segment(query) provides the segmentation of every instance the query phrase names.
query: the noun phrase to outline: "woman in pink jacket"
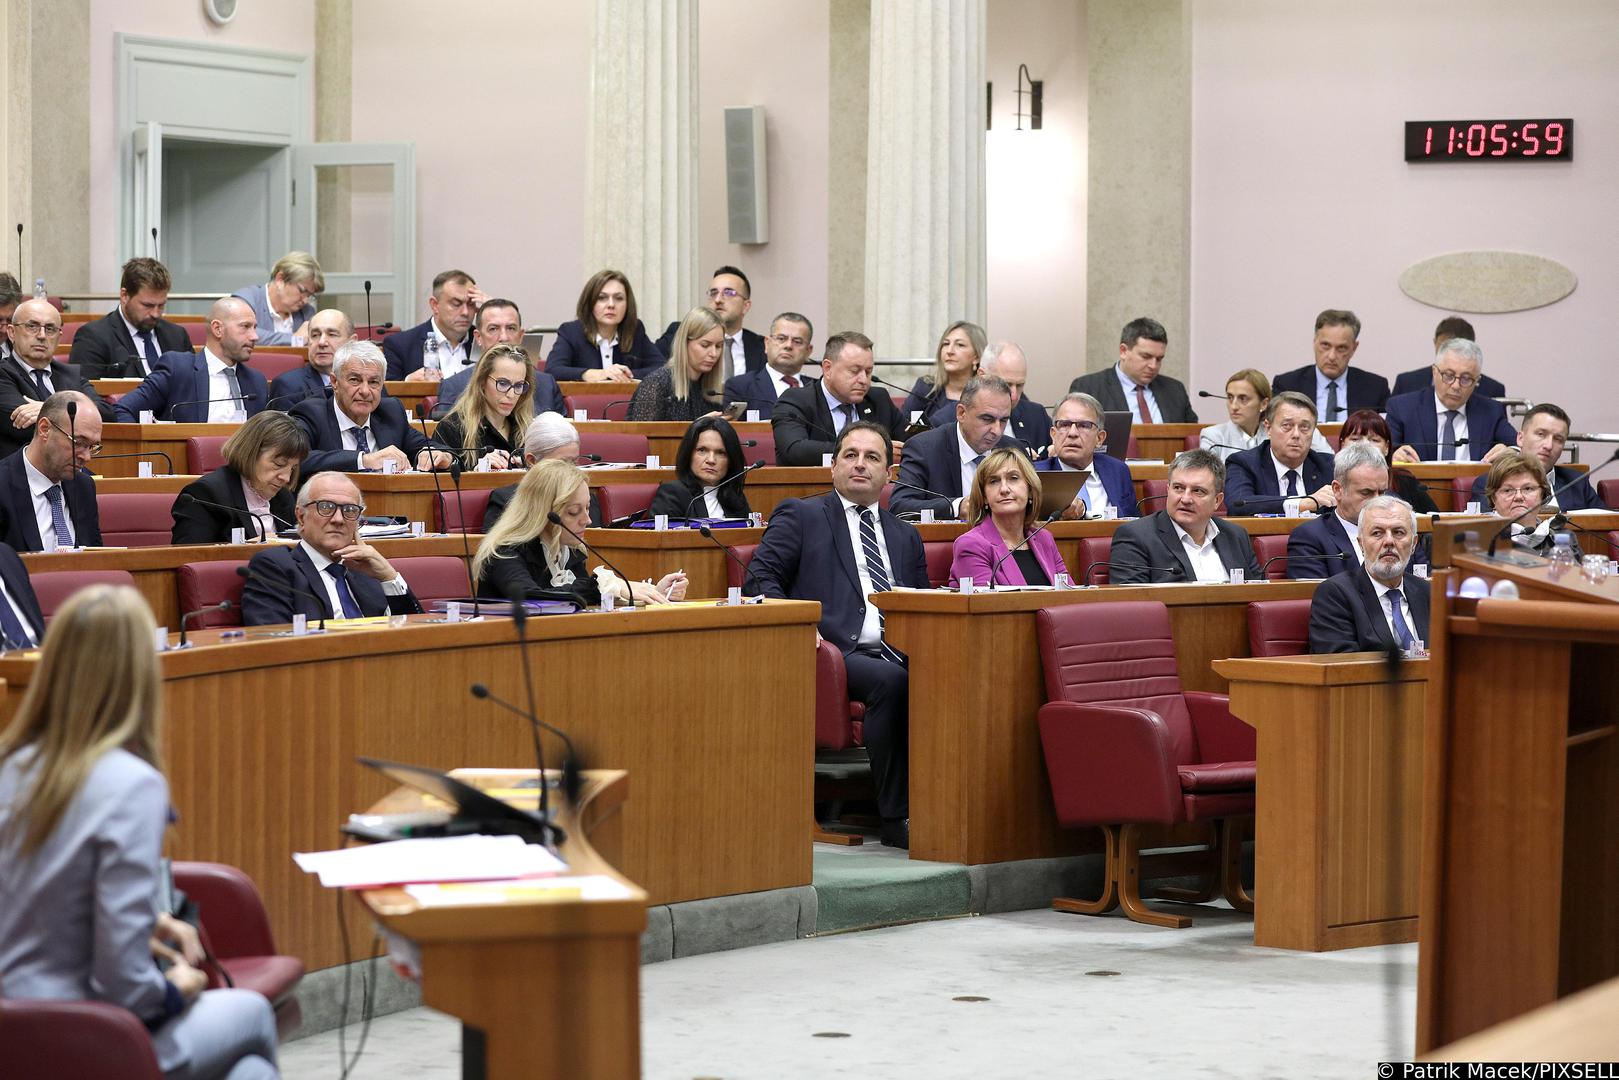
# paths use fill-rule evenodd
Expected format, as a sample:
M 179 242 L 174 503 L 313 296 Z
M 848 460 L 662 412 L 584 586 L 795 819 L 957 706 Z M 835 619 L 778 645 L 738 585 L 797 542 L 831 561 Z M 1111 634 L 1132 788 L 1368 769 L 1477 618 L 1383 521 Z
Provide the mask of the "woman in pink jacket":
M 1035 531 L 1041 499 L 1041 479 L 1026 456 L 1019 449 L 1005 448 L 991 451 L 977 469 L 962 517 L 974 526 L 954 540 L 950 575 L 952 583 L 971 576 L 976 586 L 987 587 L 994 584 L 1027 585 L 1053 585 L 1057 574 L 1068 572 L 1054 540 L 1047 531 Z

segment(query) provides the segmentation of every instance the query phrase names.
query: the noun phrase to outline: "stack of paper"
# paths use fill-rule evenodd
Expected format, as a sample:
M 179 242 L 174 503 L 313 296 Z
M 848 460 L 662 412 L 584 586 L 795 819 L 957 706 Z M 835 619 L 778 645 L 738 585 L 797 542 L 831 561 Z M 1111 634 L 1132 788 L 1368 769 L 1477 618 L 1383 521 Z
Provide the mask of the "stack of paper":
M 514 836 L 468 836 L 403 840 L 315 853 L 295 853 L 293 857 L 303 871 L 319 875 L 323 887 L 356 889 L 402 884 L 492 880 L 554 875 L 565 872 L 568 866 L 546 849 Z

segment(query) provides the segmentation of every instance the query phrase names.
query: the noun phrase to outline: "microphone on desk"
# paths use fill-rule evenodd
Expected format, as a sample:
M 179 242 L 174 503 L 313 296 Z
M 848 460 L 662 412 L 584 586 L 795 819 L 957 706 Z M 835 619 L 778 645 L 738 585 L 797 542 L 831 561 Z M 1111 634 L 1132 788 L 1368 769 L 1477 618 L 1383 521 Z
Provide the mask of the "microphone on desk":
M 602 418 L 605 422 L 611 420 L 609 413 L 613 407 L 622 405 L 626 407 L 626 416 L 627 414 L 627 407 L 632 403 L 632 399 L 621 399 L 610 401 L 602 406 Z
M 735 474 L 725 479 L 709 490 L 715 494 L 722 488 L 740 479 L 748 473 L 762 467 L 764 463 L 754 463 L 744 467 Z M 689 500 L 685 508 L 685 517 L 690 520 L 692 507 L 699 501 L 703 501 L 709 492 L 701 492 Z
M 555 830 L 550 815 L 548 787 L 542 741 L 538 721 L 533 682 L 527 650 L 526 626 L 528 613 L 524 603 L 526 598 L 518 590 L 509 597 L 511 616 L 517 637 L 520 660 L 529 706 L 528 717 L 531 721 L 531 733 L 536 760 L 538 789 L 537 807 L 545 830 Z M 480 683 L 472 688 L 474 696 L 487 696 L 487 688 L 483 686 L 484 694 L 478 694 Z M 550 831 L 542 833 L 548 840 L 554 834 Z M 555 838 L 561 840 L 560 831 L 555 831 Z
M 1558 500 L 1558 496 L 1562 495 L 1580 482 L 1619 459 L 1619 449 L 1616 449 L 1611 455 L 1585 473 L 1575 475 L 1571 480 L 1551 492 L 1537 505 L 1508 521 L 1493 535 L 1486 553 L 1486 557 L 1494 557 L 1499 542 L 1502 536 L 1510 533 L 1511 526 L 1519 523 L 1526 517 L 1537 514 Z
M 177 503 L 189 502 L 212 508 L 224 510 L 236 515 L 242 515 L 252 522 L 254 529 L 262 534 L 262 530 L 258 522 L 258 517 L 250 512 L 236 507 L 199 498 L 189 492 L 181 492 L 176 499 Z M 277 524 L 296 531 L 296 525 L 283 519 L 271 512 L 270 515 Z
M 434 483 L 440 522 L 444 522 L 447 517 L 441 483 L 438 470 L 430 468 L 429 472 Z M 421 425 L 423 437 L 431 444 L 432 439 L 427 430 L 427 408 L 425 400 L 419 401 L 415 408 L 415 414 Z M 466 521 L 463 515 L 461 529 L 464 537 L 466 529 Z M 470 561 L 466 564 L 470 567 Z
M 749 565 L 745 563 L 726 545 L 717 538 L 707 524 L 699 526 L 697 532 L 717 547 L 742 571 L 744 587 L 751 579 L 756 589 L 760 589 L 759 593 L 753 594 L 762 596 L 762 590 L 757 579 L 753 574 Z
M 326 626 L 326 612 L 330 598 L 317 595 L 288 582 L 282 585 L 290 591 L 316 601 L 319 613 L 318 628 L 324 632 Z M 251 580 L 252 576 L 251 563 L 237 567 L 236 573 L 246 581 Z
M 228 403 L 240 404 L 244 413 L 249 403 L 257 400 L 258 396 L 255 392 L 243 390 L 238 397 L 232 398 L 210 399 L 200 399 L 173 403 L 165 410 L 172 422 L 174 411 L 182 407 L 197 404 Z
M 180 630 L 178 648 L 183 649 L 188 647 L 188 640 L 187 633 L 189 621 L 196 617 L 212 612 L 223 612 L 228 611 L 234 606 L 230 600 L 226 599 L 182 615 L 180 622 Z
M 372 285 L 371 280 L 367 279 L 363 281 L 363 289 L 365 296 L 365 300 L 367 331 L 367 340 L 374 340 L 374 328 L 372 321 L 371 301 Z
M 626 588 L 627 602 L 630 606 L 634 606 L 634 593 L 629 579 L 619 568 L 604 556 L 602 552 L 589 543 L 583 535 L 569 528 L 562 520 L 558 512 L 552 511 L 547 514 L 548 521 L 579 541 L 583 546 L 597 557 L 620 578 Z
M 1269 558 L 1261 567 L 1261 579 L 1268 580 L 1268 570 L 1275 562 L 1288 560 L 1296 557 L 1299 561 L 1315 560 L 1345 560 L 1354 556 L 1344 553 L 1301 553 L 1296 556 L 1285 553 Z
M 1001 565 L 1017 551 L 1031 542 L 1034 536 L 1048 528 L 1051 524 L 1059 518 L 1066 508 L 1062 508 L 1052 513 L 1018 543 L 1010 548 L 997 559 L 991 568 L 989 584 L 993 587 L 996 575 Z
M 1089 583 L 1092 570 L 1101 566 L 1111 566 L 1116 565 L 1133 569 L 1143 569 L 1154 572 L 1172 573 L 1181 580 L 1185 581 L 1184 571 L 1178 563 L 1168 566 L 1158 566 L 1144 563 L 1116 560 L 1110 558 L 1095 561 L 1085 567 L 1081 579 L 1081 583 Z
M 77 444 L 76 439 L 76 417 L 78 409 L 77 401 L 70 399 L 66 405 L 66 410 L 69 421 L 69 432 L 70 450 L 76 463 Z
M 936 498 L 944 500 L 954 506 L 957 497 L 947 495 L 901 480 L 896 479 L 887 482 L 898 488 L 906 488 Z M 954 509 L 947 511 L 953 513 Z
M 604 460 L 603 455 L 591 453 L 593 454 L 584 454 L 576 455 L 575 459 L 575 463 L 583 462 L 598 463 Z
M 98 461 L 116 459 L 161 457 L 164 461 L 169 475 L 174 475 L 173 463 L 168 454 L 164 452 L 155 450 L 113 454 L 99 454 L 94 460 Z
M 461 485 L 461 464 L 458 458 L 452 456 L 449 471 L 455 489 L 461 520 L 461 535 L 464 552 L 465 564 L 469 571 L 473 565 L 467 528 L 467 519 Z M 476 588 L 472 591 L 473 609 L 473 618 L 481 618 L 480 602 Z M 437 477 L 437 471 L 433 469 L 433 475 Z M 438 483 L 435 478 L 435 487 L 438 488 Z
M 1310 512 L 1318 514 L 1332 508 L 1324 505 L 1312 495 L 1302 494 L 1293 496 L 1281 495 L 1265 495 L 1253 494 L 1244 498 L 1242 502 L 1236 505 L 1228 505 L 1228 513 L 1233 516 L 1251 516 L 1260 511 L 1255 511 L 1255 504 L 1265 505 L 1272 504 L 1280 511 L 1285 511 L 1285 502 L 1290 499 L 1296 499 L 1301 503 L 1306 500 L 1315 504 Z
M 494 695 L 483 683 L 475 683 L 469 688 L 473 696 L 493 703 L 528 721 L 538 729 L 549 731 L 564 742 L 567 752 L 562 763 L 562 781 L 563 791 L 571 804 L 577 805 L 581 784 L 581 774 L 583 770 L 576 747 L 570 736 L 562 729 L 541 720 L 530 711 L 526 711 Z

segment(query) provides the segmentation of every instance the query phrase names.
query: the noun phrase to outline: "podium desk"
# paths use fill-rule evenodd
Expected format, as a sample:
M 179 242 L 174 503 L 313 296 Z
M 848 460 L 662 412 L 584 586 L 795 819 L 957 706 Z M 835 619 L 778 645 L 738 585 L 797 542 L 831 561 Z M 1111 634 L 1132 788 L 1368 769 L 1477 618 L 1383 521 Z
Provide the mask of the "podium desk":
M 974 864 L 1055 856 L 1096 849 L 1096 831 L 1064 828 L 1056 822 L 1036 718 L 1045 695 L 1034 613 L 1043 606 L 1152 599 L 1168 605 L 1183 688 L 1224 693 L 1227 680 L 1212 669 L 1212 660 L 1249 655 L 1245 605 L 1252 601 L 1309 598 L 1317 584 L 1314 580 L 1233 585 L 1169 584 L 1036 592 L 958 594 L 891 590 L 873 598 L 885 616 L 885 640 L 909 655 L 911 856 L 918 859 Z
M 469 684 L 482 681 L 501 699 L 527 704 L 513 624 L 504 618 L 448 625 L 426 615 L 300 637 L 277 636 L 277 628 L 251 628 L 246 639 L 225 641 L 218 630 L 192 634 L 197 647 L 164 653 L 167 775 L 180 820 L 169 841 L 173 857 L 230 862 L 252 877 L 263 894 L 278 944 L 317 970 L 344 958 L 330 896 L 292 864 L 291 853 L 337 847 L 336 824 L 389 791 L 389 781 L 354 761 L 357 754 L 433 767 L 498 766 L 533 758 L 530 728 L 524 721 L 469 695 Z M 527 628 L 538 714 L 571 733 L 584 765 L 609 764 L 630 771 L 635 795 L 620 811 L 622 842 L 613 863 L 656 904 L 806 885 L 811 881 L 811 848 L 805 827 L 813 774 L 814 631 L 820 607 L 814 603 L 779 601 L 739 608 L 706 604 L 531 618 Z M 24 654 L 0 657 L 8 716 L 28 686 L 38 659 Z M 351 940 L 366 941 L 363 921 L 351 921 Z M 773 658 L 772 663 L 725 663 L 740 656 Z M 712 688 L 698 678 L 711 666 L 715 673 Z
M 1212 666 L 1230 682 L 1231 712 L 1258 731 L 1255 855 L 1255 943 L 1262 946 L 1319 951 L 1416 940 L 1418 900 L 1423 724 L 1428 668 L 1427 660 L 1405 661 L 1393 667 L 1378 653 L 1218 660 Z
M 616 895 L 598 898 L 562 893 L 488 902 L 425 907 L 401 888 L 368 890 L 358 896 L 384 927 L 415 943 L 420 950 L 423 1003 L 455 1017 L 479 1033 L 472 1041 L 482 1048 L 486 1076 L 610 1080 L 640 1076 L 639 1003 L 640 936 L 646 925 L 647 894 L 614 869 L 607 853 L 616 849 L 619 815 L 631 787 L 624 771 L 586 771 L 577 812 L 563 807 L 557 819 L 568 835 L 557 854 L 568 864 L 567 876 L 598 876 Z M 506 787 L 537 774 L 531 770 L 456 770 L 457 778 L 480 788 Z M 369 813 L 398 813 L 422 809 L 429 801 L 418 792 L 401 787 L 370 808 Z

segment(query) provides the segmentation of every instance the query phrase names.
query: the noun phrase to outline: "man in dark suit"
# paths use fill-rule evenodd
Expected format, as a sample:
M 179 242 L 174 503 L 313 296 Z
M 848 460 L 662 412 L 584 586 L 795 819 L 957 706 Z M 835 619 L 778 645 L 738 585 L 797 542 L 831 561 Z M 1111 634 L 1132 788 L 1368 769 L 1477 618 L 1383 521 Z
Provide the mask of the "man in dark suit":
M 1288 392 L 1272 396 L 1265 417 L 1269 439 L 1255 447 L 1227 457 L 1226 503 L 1231 514 L 1279 513 L 1294 517 L 1334 505 L 1332 454 L 1310 450 L 1315 430 L 1315 408 L 1311 399 L 1300 393 Z
M 474 279 L 464 271 L 451 269 L 440 273 L 433 279 L 429 305 L 431 312 L 429 319 L 418 325 L 383 338 L 387 380 L 436 381 L 454 374 L 477 361 L 470 333 L 476 311 L 487 298 L 478 288 Z M 434 373 L 423 366 L 428 340 L 433 341 L 437 351 L 439 369 Z
M 1232 569 L 1241 569 L 1246 581 L 1261 581 L 1262 572 L 1245 529 L 1214 516 L 1225 482 L 1225 465 L 1212 453 L 1202 449 L 1181 452 L 1168 469 L 1168 496 L 1165 509 L 1122 525 L 1114 533 L 1109 560 L 1109 583 L 1115 585 L 1157 582 L 1226 582 Z
M 112 421 L 116 415 L 81 375 L 77 367 L 53 360 L 53 351 L 61 329 L 61 315 L 48 301 L 31 299 L 16 305 L 13 321 L 8 329 L 12 349 L 10 357 L 0 361 L 0 416 L 10 421 L 0 421 L 0 455 L 14 454 L 28 444 L 33 435 L 42 404 L 54 393 L 72 390 L 83 394 L 103 420 Z
M 908 674 L 905 657 L 882 640 L 883 616 L 868 597 L 893 587 L 929 588 L 923 545 L 915 529 L 878 505 L 892 461 L 891 441 L 882 426 L 856 421 L 844 429 L 835 445 L 832 473 L 833 493 L 803 500 L 789 499 L 778 505 L 751 562 L 750 591 L 780 599 L 817 600 L 821 605 L 819 636 L 844 654 L 849 699 L 865 704 L 864 737 L 878 794 L 882 843 L 908 848 Z
M 707 295 L 707 305 L 719 318 L 722 325 L 724 338 L 721 360 L 727 378 L 748 371 L 758 371 L 766 366 L 765 338 L 742 326 L 746 314 L 751 307 L 751 284 L 740 269 L 727 265 L 716 270 L 712 276 Z M 669 357 L 680 320 L 674 320 L 655 344 L 664 358 Z
M 332 363 L 338 346 L 354 337 L 352 321 L 338 309 L 322 309 L 307 322 L 308 360 L 306 364 L 277 376 L 269 385 L 269 408 L 285 411 L 306 398 L 327 398 L 330 394 Z
M 958 518 L 961 504 L 970 491 L 978 464 L 991 450 L 1001 447 L 1018 447 L 1018 443 L 1004 434 L 1011 412 L 1011 389 L 996 375 L 979 375 L 969 379 L 955 408 L 956 421 L 915 435 L 905 446 L 896 488 L 889 505 L 896 514 L 932 510 L 939 520 Z
M 844 331 L 829 337 L 821 367 L 821 378 L 781 394 L 771 418 L 778 466 L 820 466 L 824 456 L 832 453 L 837 437 L 847 425 L 858 420 L 875 423 L 890 433 L 898 450 L 907 425 L 885 391 L 871 386 L 874 361 L 872 340 L 856 331 Z
M 77 364 L 86 379 L 145 377 L 165 353 L 192 351 L 191 341 L 184 327 L 162 318 L 172 283 L 166 267 L 154 258 L 136 257 L 123 264 L 118 307 L 103 318 L 80 326 L 72 341 L 68 362 Z
M 1440 321 L 1435 330 L 1433 345 L 1436 356 L 1445 342 L 1457 338 L 1477 342 L 1477 336 L 1471 323 L 1460 317 L 1450 316 Z M 1396 379 L 1392 391 L 1393 395 L 1417 392 L 1430 385 L 1432 377 L 1432 365 L 1428 365 L 1399 374 Z M 1507 396 L 1504 385 L 1497 380 L 1481 373 L 1477 390 L 1483 397 L 1500 398 Z
M 300 612 L 310 620 L 371 617 L 420 613 L 421 607 L 401 575 L 375 549 L 358 538 L 358 519 L 365 508 L 359 490 L 348 477 L 333 472 L 310 476 L 297 496 L 296 514 L 301 541 L 294 547 L 271 547 L 255 555 L 249 563 L 242 593 L 242 621 L 247 626 L 288 624 Z
M 1013 406 L 1007 434 L 1019 442 L 1031 456 L 1052 444 L 1052 419 L 1044 406 L 1027 397 L 1024 391 L 1029 373 L 1026 356 L 1018 343 L 998 340 L 987 345 L 980 361 L 980 371 L 985 374 L 993 374 L 1005 381 L 1012 393 Z
M 1309 627 L 1309 652 L 1313 654 L 1408 649 L 1429 635 L 1430 583 L 1408 571 L 1417 536 L 1415 515 L 1408 503 L 1388 494 L 1368 501 L 1360 513 L 1360 537 L 1365 556 L 1364 568 L 1331 577 L 1318 586 L 1312 598 Z
M 1106 438 L 1101 403 L 1089 395 L 1071 392 L 1058 404 L 1053 421 L 1051 456 L 1034 464 L 1037 471 L 1073 471 L 1090 473 L 1072 504 L 1063 514 L 1064 519 L 1081 519 L 1087 516 L 1100 517 L 1110 505 L 1120 518 L 1137 517 L 1139 512 L 1133 479 L 1127 466 L 1123 461 L 1098 451 Z
M 1556 404 L 1544 403 L 1532 407 L 1524 418 L 1516 440 L 1519 448 L 1525 453 L 1538 459 L 1547 475 L 1548 496 L 1567 484 L 1569 488 L 1557 496 L 1553 506 L 1564 511 L 1605 508 L 1584 472 L 1554 464 L 1562 455 L 1571 426 L 1569 415 Z M 1470 499 L 1479 503 L 1488 512 L 1485 490 L 1487 474 L 1480 474 L 1473 483 Z
M 813 328 L 809 318 L 794 312 L 784 312 L 775 318 L 764 341 L 766 363 L 764 367 L 731 376 L 724 384 L 724 402 L 743 402 L 746 410 L 757 411 L 762 420 L 772 419 L 776 402 L 785 393 L 814 380 L 802 372 L 813 350 Z
M 301 400 L 289 413 L 304 428 L 312 449 L 302 465 L 305 476 L 325 471 L 378 471 L 390 460 L 400 472 L 415 468 L 425 471 L 449 468 L 450 454 L 430 448 L 428 437 L 410 423 L 399 400 L 383 393 L 383 376 L 386 362 L 380 348 L 373 342 L 356 339 L 339 346 L 333 359 L 333 397 Z
M 500 343 L 522 348 L 523 335 L 521 314 L 515 302 L 501 298 L 490 298 L 479 307 L 473 327 L 473 364 L 440 382 L 435 417 L 448 414 L 471 381 L 478 360 L 489 349 Z M 535 386 L 532 399 L 534 415 L 549 411 L 566 416 L 566 402 L 556 379 L 546 372 L 536 371 L 531 376 Z
M 1329 309 L 1320 313 L 1315 322 L 1314 363 L 1276 376 L 1272 381 L 1273 393 L 1298 392 L 1314 400 L 1321 423 L 1341 422 L 1351 412 L 1361 409 L 1371 409 L 1382 412 L 1390 392 L 1388 382 L 1383 376 L 1349 365 L 1357 349 L 1361 323 L 1353 311 Z
M 87 468 L 102 439 L 102 421 L 89 398 L 75 390 L 53 394 L 41 407 L 31 442 L 21 451 L 0 460 L 0 540 L 21 552 L 49 552 L 61 548 L 101 546 L 95 484 Z M 76 415 L 69 417 L 69 403 L 76 405 Z
M 25 565 L 12 547 L 0 541 L 0 651 L 35 646 L 43 640 L 45 629 L 42 612 L 33 588 Z
M 1110 368 L 1078 377 L 1072 381 L 1068 391 L 1089 394 L 1100 401 L 1107 411 L 1129 411 L 1140 423 L 1196 423 L 1198 418 L 1191 405 L 1185 386 L 1177 380 L 1160 373 L 1167 346 L 1167 332 L 1158 321 L 1144 317 L 1133 320 L 1125 326 L 1121 334 L 1118 362 Z
M 1476 344 L 1466 339 L 1452 339 L 1443 345 L 1432 370 L 1432 385 L 1418 392 L 1390 397 L 1386 416 L 1395 449 L 1394 463 L 1428 460 L 1470 460 L 1490 462 L 1517 442 L 1517 434 L 1508 420 L 1504 406 L 1477 392 L 1483 354 Z
M 256 317 L 247 303 L 232 295 L 216 301 L 210 312 L 203 353 L 189 351 L 169 353 L 135 390 L 121 398 L 114 408 L 118 421 L 138 422 L 141 412 L 150 411 L 156 420 L 189 423 L 226 423 L 242 421 L 267 408 L 269 385 L 263 374 L 245 364 L 257 342 Z
M 1359 569 L 1363 557 L 1358 543 L 1360 514 L 1364 503 L 1389 491 L 1390 475 L 1386 459 L 1375 444 L 1359 441 L 1344 446 L 1333 459 L 1333 492 L 1335 504 L 1331 511 L 1312 517 L 1289 534 L 1286 566 L 1288 577 L 1296 579 L 1322 578 Z

